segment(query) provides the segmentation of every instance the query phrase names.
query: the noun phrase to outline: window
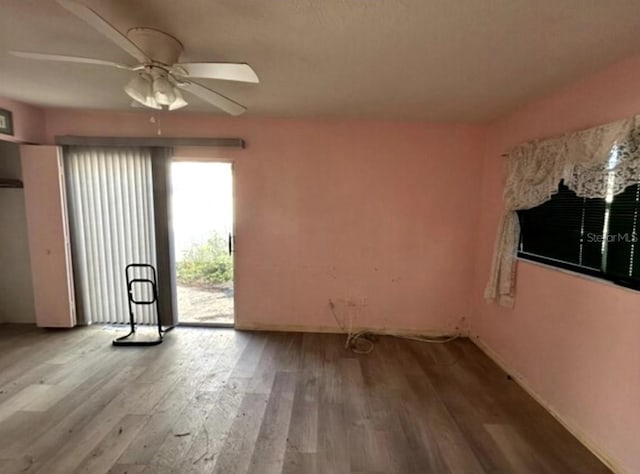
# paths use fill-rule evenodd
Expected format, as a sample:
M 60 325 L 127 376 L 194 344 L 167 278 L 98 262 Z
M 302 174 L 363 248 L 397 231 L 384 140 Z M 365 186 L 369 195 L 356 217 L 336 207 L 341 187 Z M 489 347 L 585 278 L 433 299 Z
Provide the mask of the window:
M 640 185 L 628 186 L 621 194 L 604 198 L 581 198 L 560 182 L 558 192 L 550 200 L 537 207 L 527 210 L 518 211 L 521 230 L 521 237 L 518 256 L 525 259 L 536 261 L 613 281 L 624 286 L 640 290 L 640 245 L 638 240 L 640 201 Z

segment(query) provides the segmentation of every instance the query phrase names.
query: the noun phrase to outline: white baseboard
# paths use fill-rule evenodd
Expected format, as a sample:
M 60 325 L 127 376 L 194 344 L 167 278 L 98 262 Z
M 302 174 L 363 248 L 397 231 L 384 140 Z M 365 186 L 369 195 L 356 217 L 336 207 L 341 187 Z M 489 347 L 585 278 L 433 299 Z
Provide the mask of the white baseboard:
M 303 325 L 269 324 L 254 322 L 244 322 L 240 323 L 236 322 L 235 329 L 242 331 L 261 331 L 294 332 L 326 333 L 339 334 L 347 334 L 342 328 L 335 326 L 313 326 Z M 447 337 L 456 333 L 452 330 L 438 330 L 426 331 L 423 329 L 401 329 L 381 328 L 359 327 L 352 327 L 351 333 L 362 332 L 368 332 L 381 335 L 405 335 L 431 337 Z
M 491 348 L 477 336 L 472 336 L 469 339 L 504 371 L 511 376 L 514 381 L 542 406 L 566 429 L 591 452 L 616 474 L 631 474 L 627 470 L 622 467 L 612 456 L 602 450 L 589 436 L 584 433 L 572 423 L 562 417 L 562 415 L 556 412 L 552 406 L 540 395 L 532 388 L 524 376 L 515 371 Z

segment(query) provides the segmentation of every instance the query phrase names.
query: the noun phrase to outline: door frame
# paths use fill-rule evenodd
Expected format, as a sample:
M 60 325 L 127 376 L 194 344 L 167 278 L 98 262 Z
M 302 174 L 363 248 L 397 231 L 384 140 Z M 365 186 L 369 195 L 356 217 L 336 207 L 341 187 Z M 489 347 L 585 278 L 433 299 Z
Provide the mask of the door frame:
M 169 230 L 171 237 L 170 259 L 172 268 L 171 288 L 173 301 L 175 301 L 175 308 L 176 313 L 175 318 L 176 324 L 180 326 L 193 327 L 235 328 L 237 317 L 237 267 L 236 247 L 237 223 L 236 214 L 237 210 L 236 205 L 236 194 L 237 192 L 235 166 L 235 159 L 228 156 L 218 156 L 220 149 L 212 149 L 208 147 L 176 147 L 170 161 L 170 165 L 175 162 L 190 163 L 227 163 L 231 165 L 232 205 L 232 254 L 233 276 L 233 308 L 234 310 L 232 323 L 199 322 L 180 322 L 177 306 L 177 281 L 175 271 L 175 260 L 174 229 L 172 224 Z M 169 204 L 169 208 L 172 209 L 171 197 L 173 190 L 169 189 L 168 197 Z M 172 179 L 171 172 L 169 169 L 169 182 L 172 186 Z

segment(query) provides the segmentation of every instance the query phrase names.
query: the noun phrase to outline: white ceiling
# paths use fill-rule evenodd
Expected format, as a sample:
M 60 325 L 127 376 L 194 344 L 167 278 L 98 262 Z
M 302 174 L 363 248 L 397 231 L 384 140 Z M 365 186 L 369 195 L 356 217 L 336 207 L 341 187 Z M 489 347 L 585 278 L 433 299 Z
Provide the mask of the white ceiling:
M 123 32 L 135 26 L 155 27 L 177 37 L 186 47 L 182 60 L 244 61 L 250 63 L 262 79 L 258 85 L 206 80 L 200 82 L 247 106 L 251 115 L 272 116 L 412 119 L 444 121 L 479 121 L 493 119 L 531 100 L 628 55 L 640 52 L 640 2 L 636 0 L 179 0 L 83 0 Z M 121 110 L 128 109 L 130 101 L 122 90 L 131 73 L 99 66 L 39 62 L 10 57 L 6 50 L 13 49 L 94 57 L 131 63 L 131 57 L 52 0 L 0 0 L 0 95 L 40 105 Z M 189 109 L 219 113 L 193 97 Z

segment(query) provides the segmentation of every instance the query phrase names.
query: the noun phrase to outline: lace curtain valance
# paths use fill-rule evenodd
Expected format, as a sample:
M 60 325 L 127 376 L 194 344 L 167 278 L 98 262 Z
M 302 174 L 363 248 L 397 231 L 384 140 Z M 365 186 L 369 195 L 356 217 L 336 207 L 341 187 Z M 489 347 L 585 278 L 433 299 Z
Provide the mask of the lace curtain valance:
M 520 234 L 519 223 L 516 211 L 537 206 L 549 200 L 557 192 L 560 180 L 580 197 L 603 198 L 621 193 L 626 187 L 640 182 L 640 115 L 632 118 L 585 130 L 570 133 L 553 138 L 528 142 L 511 150 L 506 159 L 506 179 L 504 193 L 505 211 L 498 230 L 490 278 L 485 291 L 485 297 L 490 300 L 498 300 L 503 306 L 513 306 L 515 297 L 516 255 Z

